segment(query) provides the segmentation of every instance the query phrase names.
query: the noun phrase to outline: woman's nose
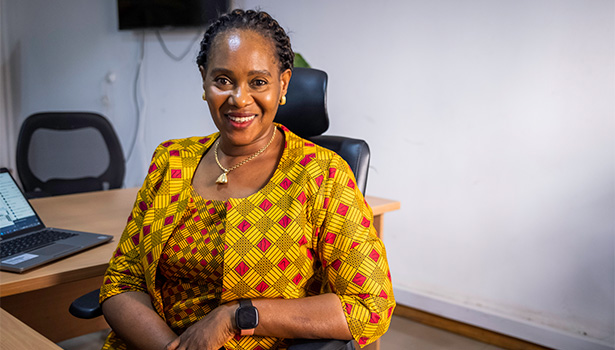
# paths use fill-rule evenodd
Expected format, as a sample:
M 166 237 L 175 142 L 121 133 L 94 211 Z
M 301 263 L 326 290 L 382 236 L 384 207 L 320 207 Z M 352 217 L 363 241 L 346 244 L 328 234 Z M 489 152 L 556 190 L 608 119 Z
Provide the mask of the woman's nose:
M 243 87 L 239 86 L 234 89 L 233 90 L 230 97 L 229 98 L 229 102 L 230 104 L 241 108 L 249 104 L 251 100 L 251 97 L 248 91 Z

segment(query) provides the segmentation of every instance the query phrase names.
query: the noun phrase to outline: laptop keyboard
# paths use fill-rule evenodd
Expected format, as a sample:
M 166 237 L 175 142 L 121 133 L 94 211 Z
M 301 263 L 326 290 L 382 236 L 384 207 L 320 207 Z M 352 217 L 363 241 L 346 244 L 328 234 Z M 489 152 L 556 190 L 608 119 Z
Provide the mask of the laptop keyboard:
M 36 248 L 38 248 L 56 241 L 76 236 L 77 234 L 67 232 L 50 230 L 45 230 L 33 234 L 0 243 L 0 247 L 1 253 L 0 258 L 4 258 L 12 255 L 30 250 Z

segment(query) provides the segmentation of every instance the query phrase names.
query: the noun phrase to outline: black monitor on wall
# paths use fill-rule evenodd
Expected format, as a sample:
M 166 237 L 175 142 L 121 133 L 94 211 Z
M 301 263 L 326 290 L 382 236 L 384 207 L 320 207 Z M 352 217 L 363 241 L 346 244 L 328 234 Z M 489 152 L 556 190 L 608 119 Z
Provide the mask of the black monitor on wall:
M 120 30 L 142 29 L 185 28 L 203 27 L 223 13 L 228 12 L 230 0 L 117 0 L 118 9 L 119 27 Z

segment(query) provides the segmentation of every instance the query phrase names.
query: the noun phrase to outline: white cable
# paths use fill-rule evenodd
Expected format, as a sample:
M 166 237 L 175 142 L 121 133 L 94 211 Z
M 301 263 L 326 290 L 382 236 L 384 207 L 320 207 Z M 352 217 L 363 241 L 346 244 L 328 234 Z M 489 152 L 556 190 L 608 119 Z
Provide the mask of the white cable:
M 137 139 L 138 139 L 143 143 L 145 143 L 145 134 L 143 130 L 146 109 L 147 105 L 146 100 L 143 73 L 143 65 L 145 53 L 145 31 L 142 31 L 141 48 L 140 56 L 137 67 L 133 88 L 133 95 L 136 111 L 136 123 L 133 138 L 126 157 L 127 162 L 132 156 L 136 147 Z M 202 32 L 198 32 L 191 42 L 187 49 L 179 56 L 177 56 L 170 52 L 161 36 L 159 31 L 156 31 L 156 35 L 165 53 L 175 61 L 181 61 L 190 53 L 193 45 L 202 36 Z
M 136 111 L 136 123 L 132 141 L 128 152 L 126 158 L 127 162 L 131 157 L 135 148 L 136 141 L 138 137 L 141 126 L 141 120 L 142 112 L 139 99 L 139 83 L 141 79 L 145 50 L 145 31 L 142 31 L 141 49 L 140 56 L 138 63 L 134 82 L 133 87 L 133 95 Z M 142 99 L 144 99 L 142 95 Z
M 203 33 L 199 32 L 197 32 L 196 36 L 191 41 L 189 45 L 186 49 L 181 55 L 177 56 L 172 53 L 168 48 L 165 43 L 160 33 L 160 31 L 156 30 L 156 36 L 164 52 L 171 58 L 176 61 L 180 61 L 184 59 L 187 55 L 189 53 L 190 53 L 195 42 L 201 37 L 202 37 Z
M 138 139 L 139 139 L 144 149 L 146 144 L 145 141 L 145 126 L 147 123 L 147 105 L 148 107 L 147 99 L 146 90 L 145 88 L 147 84 L 146 76 L 143 72 L 144 68 L 142 62 L 141 67 L 142 71 L 140 75 L 139 84 L 139 88 L 141 101 L 140 120 L 139 135 Z M 144 153 L 142 159 L 147 166 L 149 160 Z M 145 38 L 143 44 L 143 61 L 145 61 Z

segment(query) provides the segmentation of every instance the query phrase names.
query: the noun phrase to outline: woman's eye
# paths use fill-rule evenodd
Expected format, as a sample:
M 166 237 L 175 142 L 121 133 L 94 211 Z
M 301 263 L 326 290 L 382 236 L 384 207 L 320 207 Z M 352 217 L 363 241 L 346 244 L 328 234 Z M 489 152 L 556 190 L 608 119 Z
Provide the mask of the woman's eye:
M 227 85 L 231 83 L 230 80 L 224 77 L 219 77 L 215 79 L 215 82 L 222 85 Z
M 267 81 L 266 81 L 262 79 L 256 79 L 251 83 L 255 86 L 259 86 L 257 87 L 263 86 L 267 84 Z

